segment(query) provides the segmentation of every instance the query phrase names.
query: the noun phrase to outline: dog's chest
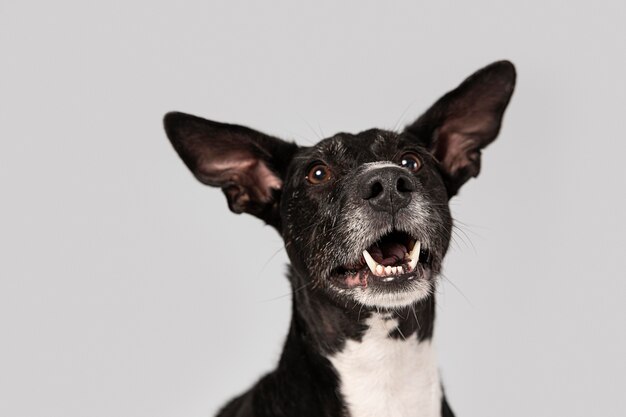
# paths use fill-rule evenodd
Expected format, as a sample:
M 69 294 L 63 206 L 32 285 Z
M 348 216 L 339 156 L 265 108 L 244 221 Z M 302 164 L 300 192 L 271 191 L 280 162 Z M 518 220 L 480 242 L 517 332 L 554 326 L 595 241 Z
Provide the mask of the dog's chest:
M 441 415 L 441 407 L 442 395 L 437 368 L 435 355 L 431 341 L 419 342 L 415 334 L 405 340 L 388 337 L 389 333 L 397 327 L 397 321 L 377 314 L 368 319 L 368 329 L 360 342 L 349 340 L 342 351 L 328 358 L 336 370 L 340 379 L 340 390 L 347 405 L 350 417 L 432 417 Z

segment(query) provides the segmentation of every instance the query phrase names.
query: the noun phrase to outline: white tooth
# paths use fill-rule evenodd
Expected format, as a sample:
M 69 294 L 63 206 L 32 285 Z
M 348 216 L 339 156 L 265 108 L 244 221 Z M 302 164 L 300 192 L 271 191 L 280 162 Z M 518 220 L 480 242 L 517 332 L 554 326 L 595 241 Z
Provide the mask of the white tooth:
M 419 258 L 419 255 L 421 247 L 421 242 L 417 241 L 416 241 L 412 250 L 409 256 L 411 260 Z
M 415 269 L 419 259 L 421 245 L 422 244 L 418 241 L 417 240 L 413 248 L 409 257 L 410 258 L 409 265 L 409 270 L 411 271 Z
M 386 275 L 390 275 L 392 271 L 392 268 L 390 266 L 386 266 L 385 269 L 385 271 Z
M 363 255 L 369 268 L 373 274 L 377 275 L 379 265 L 372 257 L 367 250 L 363 250 Z
M 376 267 L 376 274 L 380 276 L 383 276 L 384 274 L 384 267 L 382 265 L 378 264 Z
M 404 268 L 402 266 L 398 266 L 397 269 L 399 274 L 403 274 L 404 272 Z
M 397 274 L 397 267 L 393 266 L 395 267 L 392 267 L 392 272 L 393 274 Z

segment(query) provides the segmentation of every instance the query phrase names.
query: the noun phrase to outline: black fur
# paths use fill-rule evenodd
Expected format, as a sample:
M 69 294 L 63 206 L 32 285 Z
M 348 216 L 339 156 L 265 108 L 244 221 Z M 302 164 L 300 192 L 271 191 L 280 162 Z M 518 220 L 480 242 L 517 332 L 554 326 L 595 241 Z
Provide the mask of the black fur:
M 480 70 L 437 102 L 420 118 L 400 133 L 374 129 L 355 134 L 339 133 L 311 147 L 300 147 L 242 126 L 218 123 L 181 113 L 169 113 L 165 118 L 165 129 L 174 147 L 190 170 L 202 183 L 223 188 L 232 212 L 253 214 L 274 227 L 282 235 L 291 264 L 289 277 L 293 292 L 293 311 L 290 329 L 277 369 L 264 377 L 247 392 L 228 403 L 219 413 L 220 417 L 279 416 L 347 416 L 348 411 L 340 390 L 340 381 L 327 356 L 341 351 L 347 340 L 361 340 L 367 328 L 365 320 L 377 311 L 386 310 L 399 324 L 389 337 L 428 339 L 432 337 L 435 311 L 434 287 L 451 237 L 452 223 L 448 202 L 468 179 L 479 174 L 481 150 L 495 139 L 499 131 L 502 117 L 514 89 L 515 71 L 511 63 L 502 60 Z M 362 251 L 390 234 L 399 240 L 405 235 L 423 242 L 427 249 L 416 270 L 388 284 L 376 279 L 363 264 Z M 369 304 L 359 297 L 366 293 L 366 300 L 414 291 L 417 281 L 429 288 L 428 293 L 395 308 Z M 442 400 L 442 416 L 453 416 L 445 396 Z M 317 173 L 324 180 L 311 179 L 310 169 L 319 166 L 324 170 Z M 422 167 L 412 171 L 405 158 L 415 158 Z

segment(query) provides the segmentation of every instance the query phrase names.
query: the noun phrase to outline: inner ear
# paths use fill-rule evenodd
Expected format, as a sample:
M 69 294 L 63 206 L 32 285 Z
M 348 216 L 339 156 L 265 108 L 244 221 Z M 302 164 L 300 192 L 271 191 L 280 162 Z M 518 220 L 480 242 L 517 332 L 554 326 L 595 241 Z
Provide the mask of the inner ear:
M 497 125 L 488 115 L 480 114 L 471 114 L 456 120 L 451 120 L 446 122 L 438 129 L 433 132 L 430 147 L 435 158 L 439 161 L 445 172 L 452 179 L 464 182 L 470 177 L 478 176 L 480 170 L 481 150 L 496 138 L 497 132 L 492 131 Z M 463 184 L 455 184 L 457 189 Z
M 514 66 L 509 61 L 501 61 L 492 64 L 478 71 L 469 77 L 458 87 L 445 95 L 412 124 L 406 127 L 405 132 L 415 137 L 429 148 L 434 156 L 439 162 L 449 196 L 454 196 L 462 185 L 471 177 L 475 177 L 480 173 L 481 150 L 495 140 L 500 130 L 503 115 L 510 100 L 514 88 L 516 75 Z
M 277 174 L 269 168 L 264 160 L 247 152 L 233 152 L 222 158 L 210 158 L 200 163 L 197 177 L 202 182 L 208 185 L 221 187 L 228 199 L 229 208 L 234 212 L 239 213 L 247 211 L 251 212 L 274 199 L 274 191 L 282 189 L 282 181 Z
M 247 212 L 254 215 L 280 229 L 280 220 L 278 212 L 278 202 L 283 181 L 289 164 L 297 149 L 296 145 L 243 126 L 215 122 L 183 113 L 173 112 L 166 115 L 164 121 L 165 130 L 173 146 L 185 164 L 199 181 L 210 186 L 221 187 L 227 198 L 229 207 L 235 213 Z

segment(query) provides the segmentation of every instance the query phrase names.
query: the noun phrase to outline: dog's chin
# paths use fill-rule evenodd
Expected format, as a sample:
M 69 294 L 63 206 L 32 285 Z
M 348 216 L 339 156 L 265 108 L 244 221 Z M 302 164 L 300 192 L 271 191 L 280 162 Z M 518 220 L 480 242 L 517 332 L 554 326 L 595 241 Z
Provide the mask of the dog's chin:
M 425 271 L 424 275 L 404 278 L 391 282 L 383 282 L 377 278 L 369 281 L 368 285 L 353 287 L 351 288 L 341 287 L 335 284 L 331 284 L 331 290 L 340 297 L 348 299 L 363 305 L 367 307 L 389 309 L 396 309 L 412 305 L 430 296 L 433 291 L 433 281 L 430 277 L 430 273 Z
M 397 231 L 392 231 L 379 239 L 363 251 L 361 257 L 350 265 L 342 265 L 333 269 L 329 279 L 331 290 L 341 297 L 346 297 L 368 307 L 385 308 L 399 308 L 413 304 L 429 296 L 433 290 L 433 282 L 432 261 L 429 249 L 423 244 L 405 232 Z

